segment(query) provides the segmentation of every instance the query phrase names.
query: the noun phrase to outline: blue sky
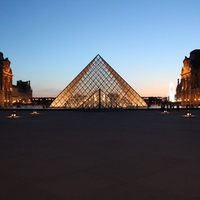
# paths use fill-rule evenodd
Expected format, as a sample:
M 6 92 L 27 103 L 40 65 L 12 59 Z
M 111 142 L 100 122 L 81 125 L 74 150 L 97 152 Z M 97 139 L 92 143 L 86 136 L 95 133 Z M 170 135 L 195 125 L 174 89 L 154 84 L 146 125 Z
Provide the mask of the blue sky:
M 30 79 L 34 96 L 49 96 L 56 97 L 75 77 L 98 53 L 142 96 L 167 96 L 170 82 L 176 84 L 181 72 L 182 62 L 185 56 L 189 56 L 190 51 L 200 48 L 199 41 L 200 29 L 199 16 L 200 0 L 181 0 L 177 1 L 173 0 L 110 0 L 2 0 L 0 16 L 1 20 L 0 42 L 1 46 L 0 51 L 4 53 L 4 57 L 8 57 L 11 62 L 11 67 L 14 73 L 13 84 L 18 80 L 26 81 Z

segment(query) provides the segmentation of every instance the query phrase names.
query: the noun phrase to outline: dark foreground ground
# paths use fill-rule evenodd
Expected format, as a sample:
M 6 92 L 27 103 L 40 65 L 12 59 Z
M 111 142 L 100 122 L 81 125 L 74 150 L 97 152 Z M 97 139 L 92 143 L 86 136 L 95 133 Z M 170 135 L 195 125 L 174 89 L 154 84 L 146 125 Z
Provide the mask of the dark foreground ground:
M 69 200 L 73 199 L 78 200 L 133 200 L 148 199 L 169 200 L 200 199 L 200 110 L 193 110 L 193 117 L 185 117 L 186 111 L 183 110 L 170 112 L 169 114 L 164 114 L 157 110 L 133 110 L 131 111 L 90 112 L 72 111 L 42 111 L 38 114 L 34 115 L 29 111 L 18 111 L 19 118 L 8 118 L 10 111 L 0 111 L 0 199 L 5 200 Z

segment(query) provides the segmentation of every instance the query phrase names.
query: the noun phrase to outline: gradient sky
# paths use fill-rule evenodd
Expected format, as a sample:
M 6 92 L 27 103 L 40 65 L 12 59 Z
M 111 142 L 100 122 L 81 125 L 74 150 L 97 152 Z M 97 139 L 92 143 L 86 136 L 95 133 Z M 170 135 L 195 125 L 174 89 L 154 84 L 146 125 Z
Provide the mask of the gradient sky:
M 11 67 L 14 73 L 13 84 L 18 80 L 26 81 L 30 79 L 33 92 L 33 96 L 44 97 L 48 96 L 55 97 L 60 93 L 97 54 L 101 55 L 115 71 L 116 71 L 142 96 L 167 96 L 170 82 L 176 84 L 180 74 L 184 57 L 189 55 L 192 50 L 200 48 L 200 29 L 199 16 L 200 0 L 158 0 L 1 0 L 0 4 L 1 8 L 0 16 L 1 20 L 0 43 L 0 50 L 11 62 Z

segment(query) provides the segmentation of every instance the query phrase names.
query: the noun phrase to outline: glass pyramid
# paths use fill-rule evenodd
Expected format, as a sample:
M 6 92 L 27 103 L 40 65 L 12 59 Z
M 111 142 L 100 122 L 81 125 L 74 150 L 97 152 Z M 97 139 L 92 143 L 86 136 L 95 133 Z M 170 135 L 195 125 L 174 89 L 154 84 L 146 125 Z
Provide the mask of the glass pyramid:
M 128 108 L 143 107 L 147 107 L 147 104 L 145 102 L 133 88 L 116 72 L 114 70 L 100 55 L 97 55 L 77 76 L 57 97 L 51 104 L 50 107 L 61 108 L 67 108 L 72 109 L 76 108 L 85 109 L 97 109 L 120 108 Z

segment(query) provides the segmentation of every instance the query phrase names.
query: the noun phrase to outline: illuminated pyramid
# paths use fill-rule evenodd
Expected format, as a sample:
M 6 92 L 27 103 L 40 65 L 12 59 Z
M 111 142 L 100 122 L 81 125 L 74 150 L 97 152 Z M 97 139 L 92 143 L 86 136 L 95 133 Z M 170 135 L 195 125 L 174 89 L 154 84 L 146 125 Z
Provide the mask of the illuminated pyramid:
M 116 72 L 114 70 L 100 55 L 97 55 L 78 75 L 57 97 L 52 103 L 49 107 L 62 108 L 67 108 L 72 109 L 76 108 L 89 109 L 126 108 L 145 107 L 148 105 L 145 102 L 133 88 Z

